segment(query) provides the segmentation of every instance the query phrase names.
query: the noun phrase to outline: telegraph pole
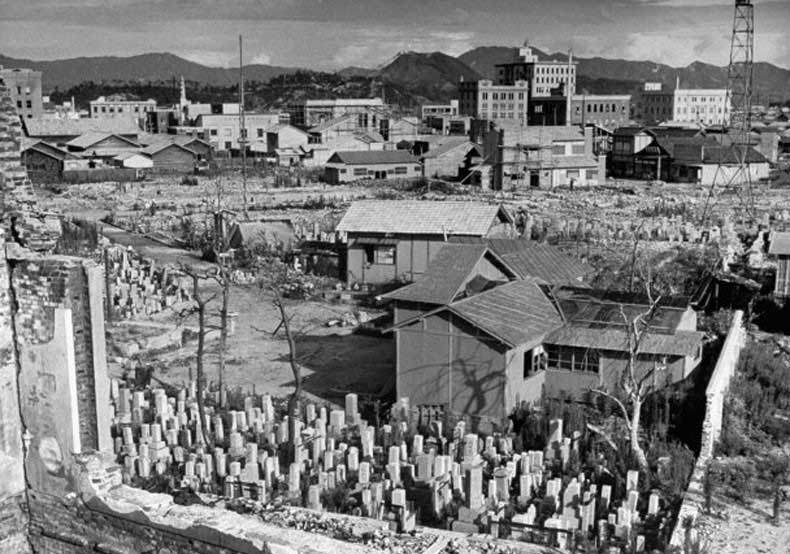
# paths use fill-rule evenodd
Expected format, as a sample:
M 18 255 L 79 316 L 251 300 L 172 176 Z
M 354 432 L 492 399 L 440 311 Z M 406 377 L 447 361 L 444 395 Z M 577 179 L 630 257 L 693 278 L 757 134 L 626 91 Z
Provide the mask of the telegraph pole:
M 246 152 L 247 142 L 247 132 L 245 124 L 244 84 L 243 68 L 242 35 L 239 35 L 239 102 L 240 130 L 239 145 L 241 150 L 242 168 L 242 178 L 243 214 L 245 219 L 249 219 L 248 209 L 247 192 Z

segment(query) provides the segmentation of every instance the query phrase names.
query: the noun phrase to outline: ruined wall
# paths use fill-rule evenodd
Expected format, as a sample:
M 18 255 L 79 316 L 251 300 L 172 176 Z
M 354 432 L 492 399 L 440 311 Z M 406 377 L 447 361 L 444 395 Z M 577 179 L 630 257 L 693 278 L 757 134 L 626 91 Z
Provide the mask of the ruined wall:
M 739 310 L 734 312 L 728 333 L 706 390 L 706 405 L 705 418 L 703 422 L 700 453 L 678 514 L 676 527 L 671 539 L 671 545 L 679 547 L 683 545 L 685 538 L 685 532 L 682 522 L 689 518 L 695 519 L 704 502 L 704 479 L 706 466 L 713 454 L 713 450 L 721 432 L 724 401 L 732 378 L 737 367 L 741 350 L 744 344 L 745 332 L 743 325 L 743 312 Z

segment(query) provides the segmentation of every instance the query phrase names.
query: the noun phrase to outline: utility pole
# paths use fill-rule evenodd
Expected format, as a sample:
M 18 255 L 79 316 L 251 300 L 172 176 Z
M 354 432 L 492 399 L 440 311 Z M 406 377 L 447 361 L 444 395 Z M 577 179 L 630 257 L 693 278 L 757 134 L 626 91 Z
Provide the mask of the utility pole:
M 244 84 L 243 67 L 242 35 L 239 35 L 239 101 L 240 131 L 239 144 L 241 152 L 242 166 L 242 183 L 243 205 L 243 213 L 245 220 L 249 218 L 248 210 L 247 187 L 246 157 L 247 141 L 247 132 L 245 124 Z

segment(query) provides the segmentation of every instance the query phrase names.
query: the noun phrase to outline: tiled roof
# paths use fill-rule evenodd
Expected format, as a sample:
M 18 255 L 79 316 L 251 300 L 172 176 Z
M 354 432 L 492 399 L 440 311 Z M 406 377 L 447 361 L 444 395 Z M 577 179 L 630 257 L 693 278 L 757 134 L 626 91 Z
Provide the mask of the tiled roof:
M 24 149 L 24 151 L 33 150 L 47 156 L 61 161 L 67 159 L 76 159 L 78 157 L 67 151 L 42 141 L 36 143 L 31 145 Z
M 459 243 L 484 243 L 512 270 L 521 278 L 534 277 L 548 284 L 578 284 L 578 280 L 588 275 L 593 268 L 562 252 L 557 248 L 551 245 L 524 239 L 453 237 L 449 241 Z
M 183 145 L 173 141 L 166 141 L 164 142 L 157 142 L 149 145 L 141 150 L 142 153 L 148 155 L 152 155 L 157 153 L 169 147 L 174 146 L 190 153 L 196 155 L 194 151 Z
M 770 236 L 770 243 L 768 253 L 772 255 L 790 255 L 790 232 L 773 232 Z
M 429 150 L 422 155 L 423 158 L 429 159 L 436 158 L 458 148 L 464 148 L 467 152 L 472 149 L 476 149 L 479 155 L 482 155 L 482 147 L 464 137 L 447 137 L 455 140 L 447 140 L 431 145 Z
M 507 283 L 471 297 L 452 304 L 447 308 L 482 330 L 511 346 L 516 346 L 542 338 L 545 334 L 562 326 L 563 322 L 552 303 L 540 288 L 536 280 L 530 279 Z
M 355 202 L 351 205 L 337 227 L 337 231 L 348 232 L 382 234 L 390 233 L 397 234 L 458 235 L 485 236 L 497 220 L 513 221 L 501 205 L 470 202 L 446 201 L 392 200 L 368 200 Z
M 457 297 L 463 284 L 469 277 L 475 266 L 489 249 L 485 244 L 470 244 L 448 243 L 442 246 L 440 250 L 430 262 L 426 271 L 416 282 L 396 290 L 384 296 L 384 298 L 432 304 L 449 304 Z
M 401 163 L 418 163 L 418 159 L 411 155 L 409 152 L 401 150 L 394 150 L 392 151 L 339 151 L 334 154 L 327 163 L 342 163 L 348 165 L 390 164 Z
M 728 164 L 735 164 L 739 163 L 740 152 L 738 152 L 737 147 L 718 146 L 714 147 L 705 147 L 703 150 L 702 163 L 715 164 L 723 163 Z M 753 148 L 749 146 L 745 158 L 747 163 L 767 163 L 765 156 Z
M 109 133 L 93 132 L 88 132 L 77 137 L 67 142 L 67 146 L 82 149 L 86 149 L 114 135 Z M 116 137 L 120 139 L 132 145 L 131 141 L 129 141 L 120 137 Z
M 24 125 L 27 135 L 33 137 L 62 136 L 77 136 L 91 132 L 122 135 L 137 135 L 141 132 L 137 124 L 131 118 L 104 118 L 60 119 L 28 118 L 24 119 Z
M 593 328 L 576 326 L 571 324 L 555 330 L 548 334 L 544 343 L 591 349 L 623 352 L 628 350 L 628 339 L 626 331 L 622 328 Z M 705 336 L 703 332 L 693 331 L 678 331 L 673 334 L 655 333 L 647 333 L 643 335 L 639 345 L 638 352 L 646 354 L 685 356 L 696 356 Z

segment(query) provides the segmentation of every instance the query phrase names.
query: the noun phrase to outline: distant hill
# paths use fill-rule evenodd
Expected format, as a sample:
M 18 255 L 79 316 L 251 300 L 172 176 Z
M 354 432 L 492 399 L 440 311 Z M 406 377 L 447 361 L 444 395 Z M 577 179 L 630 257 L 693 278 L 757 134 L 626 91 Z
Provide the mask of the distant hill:
M 407 52 L 400 55 L 387 66 L 380 70 L 379 77 L 383 82 L 397 84 L 413 94 L 434 101 L 445 101 L 457 96 L 458 84 L 461 79 L 472 81 L 480 79 L 481 75 L 458 59 L 440 52 L 426 53 Z
M 214 68 L 205 66 L 168 53 L 151 53 L 127 57 L 117 57 L 111 56 L 74 58 L 52 61 L 37 61 L 22 59 L 16 59 L 0 55 L 0 65 L 7 67 L 25 67 L 43 72 L 42 83 L 44 90 L 48 92 L 56 88 L 65 89 L 87 81 L 99 82 L 166 81 L 183 77 L 187 80 L 211 85 L 226 86 L 238 83 L 238 68 Z M 246 80 L 266 82 L 276 75 L 294 73 L 299 69 L 293 68 L 254 64 L 245 66 L 244 71 Z
M 440 52 L 427 53 L 405 52 L 381 69 L 348 67 L 331 74 L 297 68 L 252 64 L 245 66 L 245 80 L 268 83 L 280 75 L 295 77 L 300 72 L 306 79 L 296 78 L 275 86 L 283 100 L 306 94 L 312 97 L 335 97 L 340 94 L 377 95 L 384 93 L 388 101 L 412 107 L 426 101 L 445 101 L 457 96 L 457 86 L 462 75 L 465 80 L 494 79 L 495 64 L 516 60 L 518 48 L 495 46 L 474 48 L 456 58 Z M 61 93 L 83 83 L 99 85 L 85 88 L 92 93 L 101 92 L 101 86 L 116 89 L 126 84 L 142 85 L 171 83 L 182 76 L 192 85 L 227 88 L 238 83 L 238 69 L 208 67 L 168 53 L 151 53 L 127 57 L 104 57 L 76 58 L 53 61 L 38 61 L 12 58 L 0 55 L 0 65 L 7 67 L 26 67 L 42 71 L 44 92 L 48 93 L 57 87 Z M 658 81 L 672 87 L 679 76 L 682 86 L 690 88 L 726 87 L 727 69 L 697 61 L 681 69 L 653 62 L 592 57 L 578 59 L 578 90 L 601 94 L 631 92 L 644 81 Z M 759 61 L 754 67 L 756 103 L 790 99 L 790 70 Z M 543 59 L 566 60 L 564 53 L 548 53 L 533 49 Z M 268 91 L 263 95 L 275 103 L 279 97 L 272 99 L 273 91 Z M 214 91 L 206 91 L 207 97 L 213 97 Z

